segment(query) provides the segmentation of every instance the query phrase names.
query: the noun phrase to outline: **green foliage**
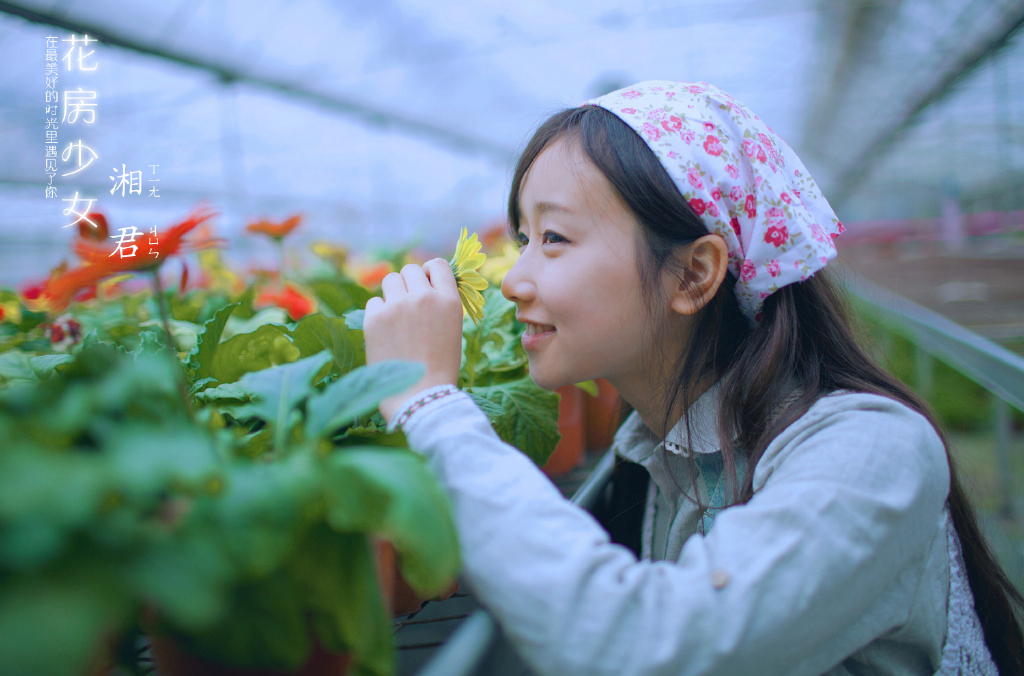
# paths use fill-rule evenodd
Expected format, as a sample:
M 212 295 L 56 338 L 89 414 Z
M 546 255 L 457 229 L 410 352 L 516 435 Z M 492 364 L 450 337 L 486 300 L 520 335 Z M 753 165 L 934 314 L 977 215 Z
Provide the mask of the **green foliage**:
M 528 359 L 521 345 L 520 339 L 524 326 L 515 319 L 516 305 L 504 298 L 499 289 L 491 287 L 484 292 L 485 303 L 483 309 L 483 318 L 476 324 L 467 316 L 463 319 L 463 357 L 460 369 L 460 386 L 470 388 L 503 380 L 519 379 L 526 374 Z
M 942 361 L 929 357 L 924 362 L 931 370 L 929 383 L 921 381 L 925 375 L 919 372 L 917 348 L 911 340 L 885 323 L 870 308 L 864 307 L 860 310 L 867 329 L 867 340 L 883 367 L 912 388 L 924 398 L 946 428 L 961 431 L 976 431 L 990 427 L 992 420 L 992 395 L 982 386 Z
M 268 368 L 276 364 L 290 363 L 299 357 L 299 350 L 291 343 L 291 333 L 287 327 L 277 324 L 263 324 L 251 333 L 238 334 L 218 345 L 209 368 L 210 377 L 216 378 L 219 383 L 232 383 L 247 373 Z
M 349 279 L 334 280 L 330 279 L 318 279 L 310 282 L 310 286 L 313 290 L 318 300 L 324 304 L 337 318 L 354 309 L 361 309 L 365 307 L 367 300 L 372 297 L 372 293 L 367 289 Z
M 560 438 L 557 422 L 559 395 L 539 388 L 528 375 L 520 379 L 472 388 L 473 394 L 484 398 L 502 408 L 503 415 L 492 417 L 492 423 L 501 438 L 520 449 L 539 465 L 543 465 L 554 450 Z
M 528 375 L 528 359 L 521 345 L 521 336 L 524 326 L 515 319 L 515 305 L 503 297 L 499 289 L 491 287 L 484 292 L 485 301 L 482 320 L 476 325 L 466 316 L 463 325 L 463 359 L 460 371 L 459 383 L 477 402 L 489 417 L 495 429 L 503 440 L 521 450 L 539 465 L 544 465 L 560 439 L 557 422 L 559 395 L 539 388 Z
M 191 421 L 175 384 L 182 368 L 169 354 L 131 353 L 110 343 L 89 342 L 73 356 L 37 356 L 28 361 L 48 364 L 36 374 L 37 381 L 9 382 L 0 395 L 0 566 L 0 673 L 81 673 L 102 641 L 126 627 L 143 602 L 167 601 L 166 612 L 191 625 L 210 620 L 222 607 L 229 567 L 212 539 L 169 518 L 171 508 L 205 499 L 226 477 L 227 438 Z
M 333 357 L 338 373 L 346 373 L 365 363 L 365 347 L 362 332 L 350 329 L 343 318 L 330 317 L 317 313 L 302 318 L 295 327 L 293 334 L 293 345 L 298 348 L 302 357 L 307 357 L 326 349 Z
M 412 587 L 426 596 L 434 595 L 442 591 L 451 580 L 451 571 L 458 569 L 459 559 L 456 536 L 452 522 L 446 518 L 448 511 L 447 498 L 430 476 L 422 457 L 404 449 L 394 449 L 382 453 L 379 448 L 363 446 L 347 448 L 328 457 L 325 465 L 335 478 L 331 483 L 331 495 L 327 522 L 340 531 L 377 531 L 393 543 L 401 558 L 401 567 L 403 574 Z M 380 508 L 370 515 L 359 512 L 351 503 L 350 493 L 380 496 L 367 500 Z M 358 521 L 369 518 L 376 520 L 372 524 Z
M 145 287 L 73 305 L 67 314 L 81 325 L 82 340 L 51 343 L 46 323 L 66 320 L 29 311 L 12 292 L 0 290 L 7 317 L 0 319 L 0 674 L 84 674 L 103 644 L 120 642 L 130 662 L 133 632 L 169 633 L 186 649 L 229 665 L 289 669 L 302 665 L 315 642 L 328 650 L 353 652 L 355 674 L 387 676 L 395 671 L 390 620 L 380 598 L 374 549 L 378 537 L 393 542 L 403 577 L 425 598 L 446 589 L 462 564 L 448 501 L 421 457 L 407 449 L 401 432 L 388 432 L 377 408 L 383 398 L 405 390 L 422 376 L 422 365 L 397 361 L 366 366 L 361 317 L 371 292 L 343 275 L 307 281 L 322 310 L 293 323 L 281 308 L 254 309 L 255 285 L 231 296 L 205 289 L 163 294 L 175 350 L 167 349 L 158 299 Z M 542 464 L 557 443 L 557 395 L 539 389 L 529 378 L 514 305 L 489 289 L 482 322 L 464 324 L 465 355 L 459 381 L 490 418 L 501 437 Z
M 188 364 L 193 382 L 213 377 L 212 372 L 213 361 L 227 322 L 233 311 L 241 305 L 237 303 L 233 303 L 223 307 L 217 311 L 211 319 L 205 322 L 203 331 L 197 338 L 197 345 L 192 351 Z
M 380 597 L 372 541 L 379 536 L 393 540 L 408 581 L 426 596 L 445 588 L 460 568 L 460 557 L 447 499 L 418 455 L 402 448 L 404 437 L 386 433 L 375 411 L 380 399 L 403 390 L 422 376 L 422 365 L 394 361 L 367 367 L 361 332 L 348 328 L 343 318 L 313 314 L 290 326 L 274 322 L 275 314 L 263 311 L 231 325 L 238 303 L 212 309 L 208 298 L 176 303 L 177 325 L 194 322 L 194 345 L 180 359 L 162 346 L 148 318 L 134 323 L 130 340 L 99 325 L 68 354 L 29 352 L 23 342 L 0 353 L 0 586 L 0 673 L 82 673 L 106 639 L 130 630 L 147 607 L 159 618 L 149 630 L 172 633 L 184 646 L 219 662 L 244 666 L 295 668 L 305 661 L 314 640 L 327 649 L 354 653 L 357 673 L 385 676 L 395 669 L 389 621 Z
M 422 364 L 398 361 L 387 361 L 369 366 L 365 366 L 350 372 L 310 398 L 307 406 L 306 433 L 309 438 L 319 437 L 351 423 L 375 411 L 381 399 L 400 393 L 414 384 L 422 377 L 424 370 Z

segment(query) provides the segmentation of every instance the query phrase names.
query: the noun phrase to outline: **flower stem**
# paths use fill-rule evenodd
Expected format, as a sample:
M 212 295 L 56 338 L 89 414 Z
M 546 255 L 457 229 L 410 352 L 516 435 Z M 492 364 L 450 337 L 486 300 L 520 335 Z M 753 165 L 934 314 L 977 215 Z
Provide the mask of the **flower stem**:
M 283 238 L 278 238 L 275 240 L 277 245 L 279 258 L 279 281 L 283 283 L 286 265 L 285 252 Z
M 153 269 L 152 274 L 156 297 L 165 333 L 166 346 L 177 357 L 169 322 L 169 313 L 166 304 L 162 284 L 160 280 L 158 269 Z
M 152 275 L 155 292 L 165 334 L 166 345 L 175 361 L 177 387 L 189 419 L 194 421 L 194 418 L 185 381 L 180 370 L 180 361 L 178 357 L 170 327 L 168 310 L 161 281 L 159 275 L 159 268 L 152 270 Z

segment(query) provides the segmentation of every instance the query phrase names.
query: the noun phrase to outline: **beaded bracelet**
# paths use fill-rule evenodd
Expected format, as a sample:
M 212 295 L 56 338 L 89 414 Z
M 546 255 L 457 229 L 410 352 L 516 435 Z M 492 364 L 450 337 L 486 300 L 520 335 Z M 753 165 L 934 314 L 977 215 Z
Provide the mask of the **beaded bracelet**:
M 442 385 L 427 390 L 419 397 L 408 405 L 396 419 L 389 426 L 389 430 L 394 430 L 401 429 L 411 416 L 415 412 L 427 404 L 438 399 L 457 393 L 460 391 L 455 385 Z

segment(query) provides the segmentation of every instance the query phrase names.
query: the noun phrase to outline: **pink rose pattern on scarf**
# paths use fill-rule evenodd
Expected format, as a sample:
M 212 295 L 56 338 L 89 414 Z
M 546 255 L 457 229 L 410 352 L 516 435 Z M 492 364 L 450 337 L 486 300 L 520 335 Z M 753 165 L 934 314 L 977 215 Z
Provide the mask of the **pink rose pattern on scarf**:
M 742 311 L 752 323 L 759 321 L 764 298 L 783 286 L 809 278 L 837 254 L 833 241 L 845 229 L 798 157 L 763 121 L 726 93 L 707 83 L 649 81 L 585 102 L 609 110 L 632 127 L 653 150 L 684 197 L 712 233 L 722 236 L 728 246 L 731 272 L 737 277 L 736 292 Z

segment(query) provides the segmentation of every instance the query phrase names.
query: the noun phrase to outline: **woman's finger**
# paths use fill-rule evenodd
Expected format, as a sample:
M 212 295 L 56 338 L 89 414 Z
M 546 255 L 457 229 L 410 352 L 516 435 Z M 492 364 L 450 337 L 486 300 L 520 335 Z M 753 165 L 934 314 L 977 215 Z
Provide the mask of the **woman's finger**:
M 395 271 L 386 275 L 381 282 L 381 288 L 385 301 L 392 297 L 392 299 L 408 292 L 403 276 Z
M 441 258 L 436 258 L 429 261 L 423 265 L 423 269 L 432 286 L 439 290 L 453 292 L 457 292 L 457 284 L 449 262 Z
M 406 264 L 401 271 L 401 275 L 409 292 L 425 292 L 430 290 L 431 286 L 429 281 L 422 267 L 415 264 Z

